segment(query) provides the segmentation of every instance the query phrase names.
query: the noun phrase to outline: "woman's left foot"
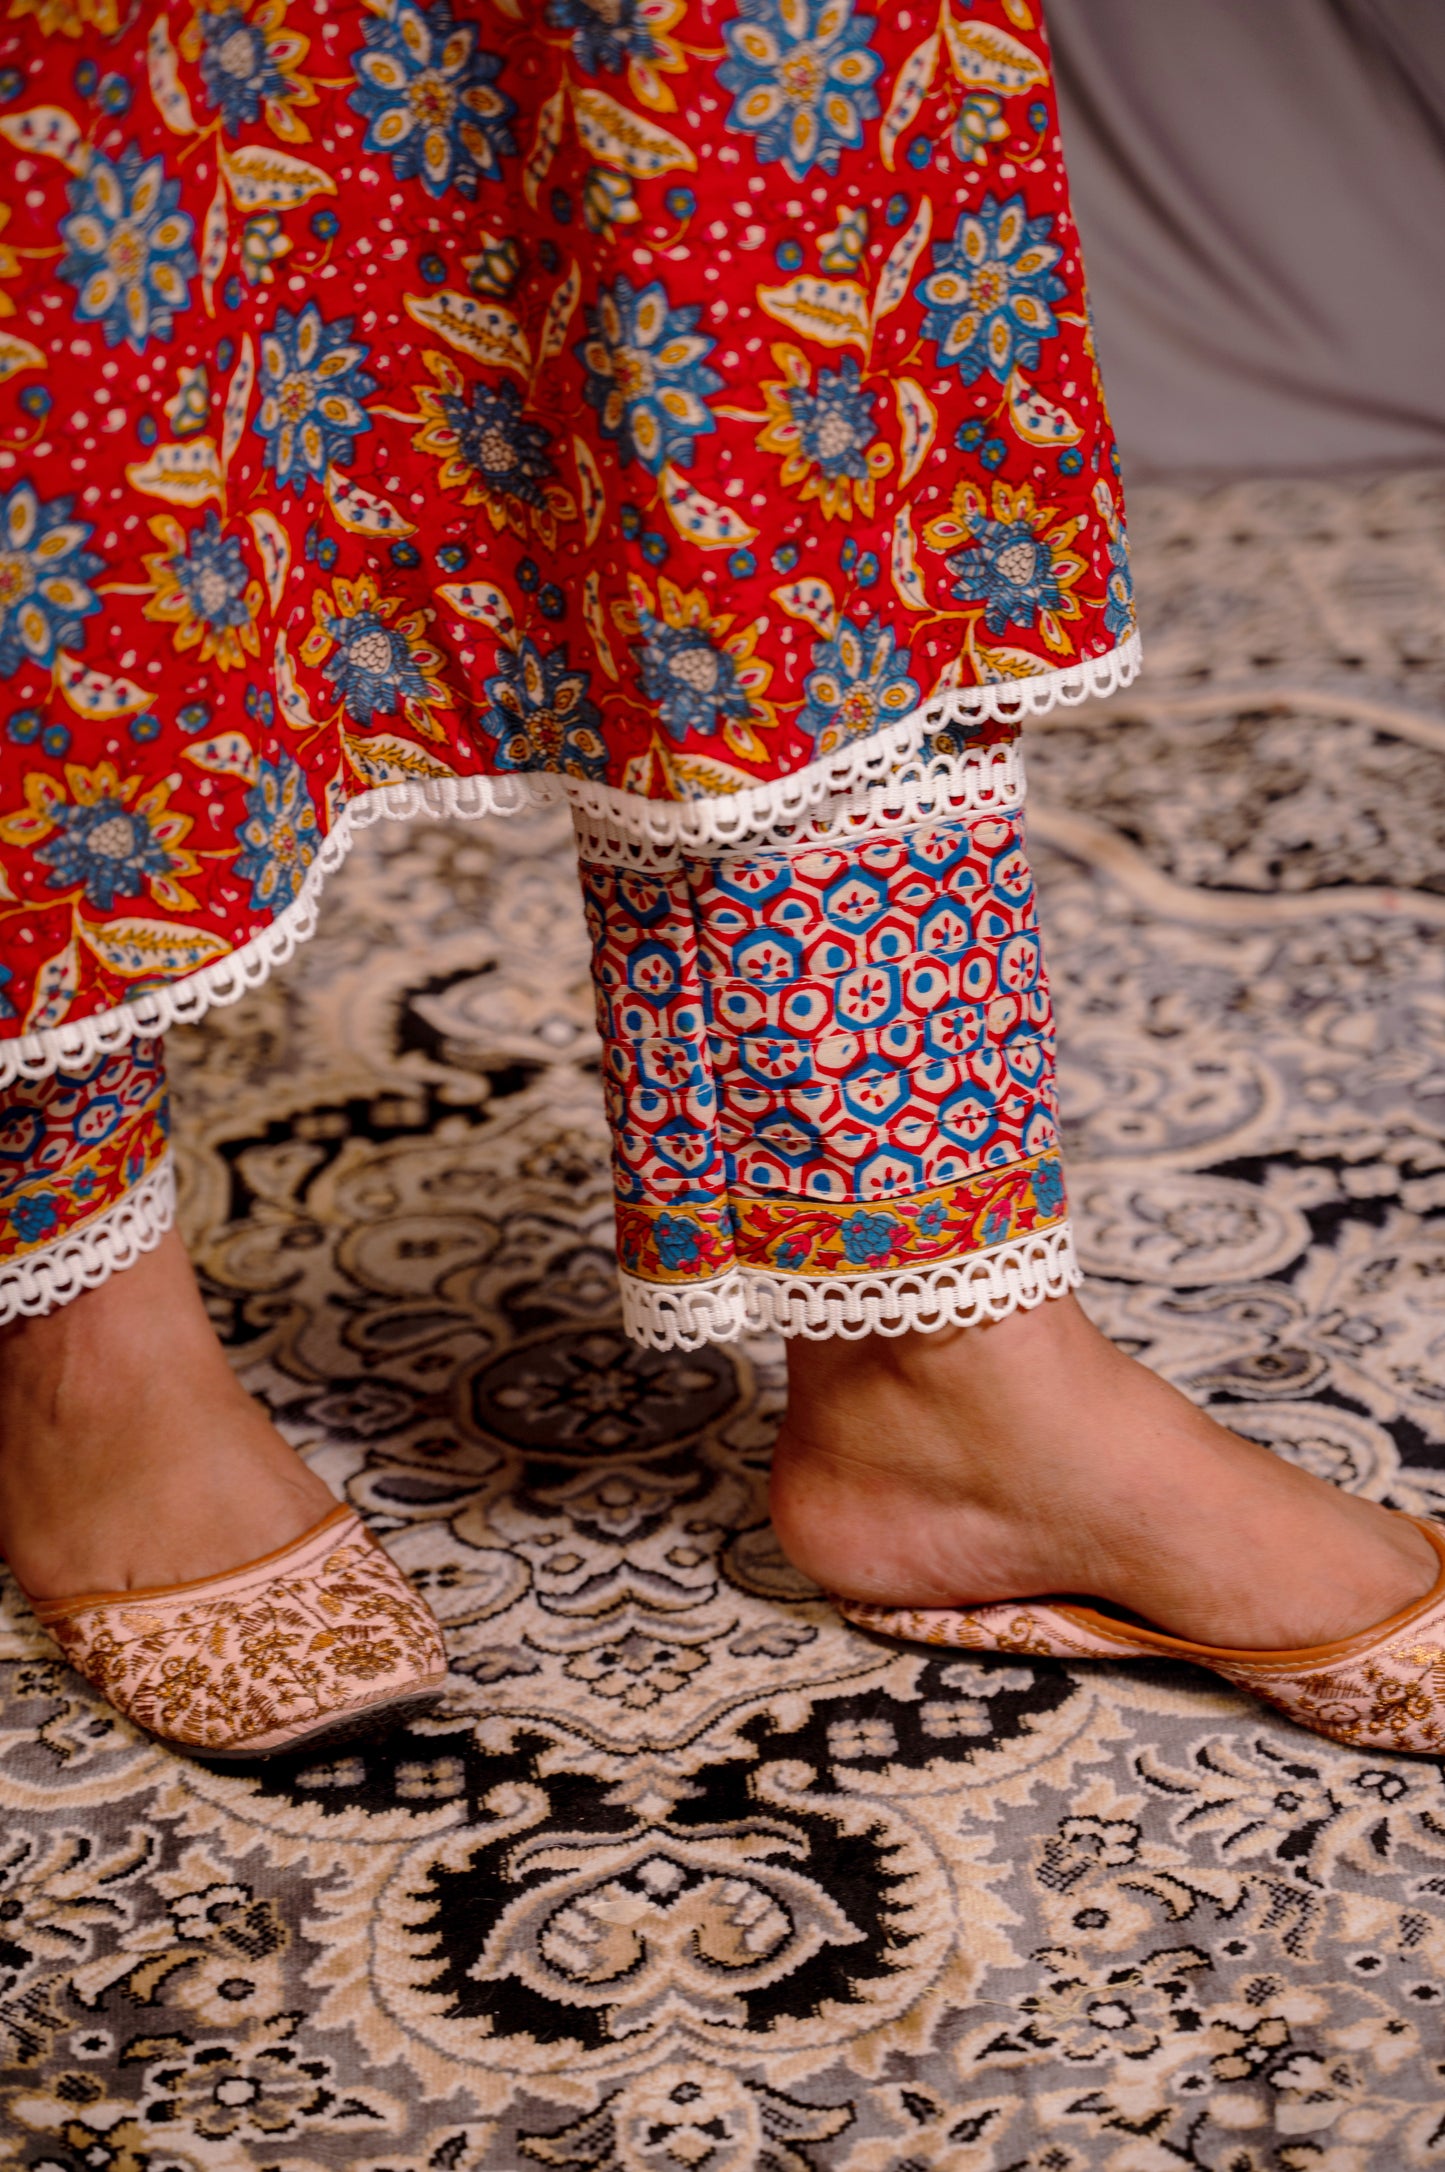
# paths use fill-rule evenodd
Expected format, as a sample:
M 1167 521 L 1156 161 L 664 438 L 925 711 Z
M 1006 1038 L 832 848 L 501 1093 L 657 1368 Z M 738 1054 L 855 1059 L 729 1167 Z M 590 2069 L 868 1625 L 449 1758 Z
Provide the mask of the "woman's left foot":
M 885 1607 L 944 1608 L 1050 1594 L 1081 1594 L 1127 1610 L 1160 1630 L 1200 1644 L 1265 1651 L 1324 1645 L 1382 1622 L 1429 1591 L 1440 1566 L 1426 1535 L 1407 1519 L 1334 1487 L 1218 1425 L 1158 1377 L 1108 1343 L 1071 1296 L 978 1328 L 789 1345 L 790 1403 L 773 1464 L 773 1521 L 785 1553 L 828 1592 Z

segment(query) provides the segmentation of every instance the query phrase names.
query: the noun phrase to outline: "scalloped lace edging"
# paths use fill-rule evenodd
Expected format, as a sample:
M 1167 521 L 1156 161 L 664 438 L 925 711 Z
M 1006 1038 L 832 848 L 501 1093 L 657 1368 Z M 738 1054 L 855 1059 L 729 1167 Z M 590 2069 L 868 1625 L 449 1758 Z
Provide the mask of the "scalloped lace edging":
M 18 1318 L 46 1314 L 101 1283 L 157 1245 L 176 1220 L 176 1189 L 173 1163 L 168 1157 L 153 1173 L 90 1224 L 8 1267 L 0 1268 L 0 1326 Z
M 1070 666 L 999 684 L 954 688 L 935 696 L 890 727 L 787 776 L 730 794 L 681 802 L 655 800 L 579 780 L 563 780 L 575 810 L 595 828 L 617 831 L 646 843 L 709 852 L 796 828 L 826 803 L 853 798 L 878 785 L 887 789 L 897 771 L 919 753 L 925 741 L 948 727 L 990 721 L 1019 722 L 1054 709 L 1108 696 L 1133 682 L 1142 667 L 1141 639 L 1136 631 L 1113 650 Z M 935 773 L 943 778 L 950 763 L 943 757 Z M 919 777 L 935 774 L 931 764 Z
M 818 1340 L 985 1324 L 1067 1293 L 1082 1281 L 1068 1220 L 1044 1232 L 929 1269 L 908 1268 L 852 1281 L 818 1282 L 742 1267 L 711 1283 L 664 1287 L 620 1273 L 624 1328 L 635 1341 L 657 1349 L 693 1349 L 710 1342 L 732 1341 L 747 1333 L 776 1333 Z
M 688 856 L 715 859 L 736 852 L 789 854 L 827 846 L 844 848 L 866 837 L 903 832 L 936 820 L 983 813 L 1012 813 L 1022 808 L 1027 793 L 1023 749 L 1015 743 L 970 753 L 941 755 L 922 763 L 916 756 L 883 782 L 824 804 L 817 812 L 799 821 L 779 821 L 723 845 L 715 841 L 706 848 L 637 838 L 618 825 L 591 817 L 574 805 L 573 816 L 580 858 L 591 863 L 622 865 L 644 871 L 664 871 L 679 867 Z
M 951 723 L 1024 717 L 1113 692 L 1136 678 L 1142 657 L 1137 633 L 1114 650 L 1065 669 L 995 686 L 958 688 L 929 701 L 902 722 L 831 759 L 727 797 L 685 802 L 659 801 L 550 772 L 439 778 L 377 786 L 346 805 L 323 841 L 293 902 L 266 928 L 228 956 L 103 1014 L 0 1040 L 0 1088 L 62 1070 L 78 1071 L 132 1040 L 198 1021 L 211 1007 L 234 1002 L 260 983 L 314 932 L 324 884 L 348 856 L 358 830 L 381 818 L 470 819 L 513 815 L 570 800 L 581 835 L 605 857 L 611 840 L 635 839 L 644 865 L 648 847 L 715 852 L 749 842 L 797 845 L 910 825 L 934 813 L 1019 805 L 1023 787 L 1022 759 L 1011 748 L 998 758 L 951 754 L 907 770 L 926 739 Z

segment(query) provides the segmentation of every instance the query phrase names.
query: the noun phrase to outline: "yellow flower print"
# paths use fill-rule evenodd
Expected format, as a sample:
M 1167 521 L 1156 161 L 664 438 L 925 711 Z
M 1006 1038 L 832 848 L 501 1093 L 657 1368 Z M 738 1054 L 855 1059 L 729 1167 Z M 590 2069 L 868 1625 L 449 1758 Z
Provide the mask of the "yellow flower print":
M 258 620 L 263 594 L 260 580 L 249 576 L 239 538 L 225 533 L 213 507 L 201 526 L 187 532 L 171 514 L 155 515 L 148 524 L 164 548 L 143 560 L 155 591 L 144 607 L 145 617 L 172 625 L 174 646 L 181 653 L 197 647 L 201 663 L 215 662 L 224 670 L 243 666 L 246 655 L 259 656 Z
M 933 549 L 947 553 L 946 567 L 954 577 L 953 595 L 983 607 L 983 621 L 990 635 L 1002 636 L 1011 628 L 1032 629 L 1036 623 L 1047 645 L 1057 653 L 1072 653 L 1074 645 L 1063 624 L 1083 615 L 1075 587 L 1088 568 L 1085 560 L 1071 548 L 1087 516 L 1063 517 L 1056 508 L 1038 505 L 1031 486 L 1014 487 L 995 481 L 989 501 L 971 480 L 958 484 L 949 512 L 926 525 L 923 538 Z
M 413 445 L 440 463 L 438 480 L 443 489 L 458 491 L 465 506 L 483 506 L 494 532 L 507 527 L 522 538 L 534 527 L 549 548 L 555 543 L 556 521 L 575 518 L 575 500 L 556 478 L 550 453 L 552 433 L 526 416 L 523 392 L 508 379 L 494 387 L 476 379 L 469 383 L 451 360 L 434 350 L 422 356 L 435 385 L 414 387 L 423 428 L 414 436 Z
M 37 18 L 37 26 L 42 36 L 61 35 L 78 39 L 88 27 L 107 37 L 114 36 L 120 27 L 117 0 L 10 0 L 9 16 L 12 21 L 33 16 Z
M 275 135 L 293 142 L 308 141 L 311 132 L 294 108 L 317 104 L 317 91 L 300 69 L 311 41 L 285 28 L 286 0 L 265 0 L 252 11 L 243 0 L 205 0 L 181 34 L 180 51 L 187 60 L 198 63 L 207 98 L 227 135 L 236 136 L 263 114 Z
M 24 781 L 25 810 L 0 818 L 0 841 L 29 850 L 49 869 L 48 887 L 65 891 L 108 913 L 119 899 L 148 893 L 156 903 L 170 911 L 197 911 L 198 901 L 179 879 L 198 873 L 199 861 L 192 852 L 178 849 L 193 826 L 191 817 L 169 810 L 170 794 L 180 780 L 170 778 L 143 790 L 145 779 L 135 776 L 122 780 L 114 765 L 104 761 L 92 770 L 68 764 L 64 772 L 67 791 L 51 775 L 31 774 Z
M 0 282 L 16 278 L 21 270 L 20 258 L 13 249 L 0 240 Z M 0 318 L 13 315 L 15 311 L 15 303 L 0 284 Z M 0 234 L 8 223 L 12 206 L 0 202 Z
M 856 510 L 868 517 L 873 513 L 876 481 L 893 467 L 893 452 L 876 433 L 874 417 L 879 395 L 863 384 L 855 357 L 844 357 L 838 370 L 820 369 L 815 386 L 809 362 L 797 348 L 782 343 L 772 348 L 773 360 L 784 376 L 761 385 L 769 416 L 757 439 L 761 450 L 782 457 L 781 480 L 785 488 L 796 489 L 803 501 L 816 500 L 825 519 L 849 520 Z
M 398 617 L 403 598 L 382 596 L 370 575 L 354 583 L 337 578 L 332 595 L 322 590 L 313 602 L 314 625 L 300 649 L 303 662 L 321 667 L 349 717 L 364 727 L 401 710 L 414 729 L 435 740 L 444 736 L 430 711 L 455 706 L 455 697 L 440 676 L 445 662 L 442 652 L 424 640 L 428 613 L 420 609 Z
M 685 13 L 685 0 L 633 0 L 630 6 L 619 5 L 617 0 L 552 0 L 547 12 L 549 23 L 565 32 L 574 60 L 583 73 L 595 77 L 618 76 L 626 66 L 629 88 L 642 102 L 657 111 L 675 111 L 676 99 L 662 75 L 682 73 L 687 63 L 681 45 L 670 34 Z
M 667 737 L 680 743 L 692 737 L 721 735 L 733 753 L 758 762 L 768 757 L 757 730 L 773 728 L 778 720 L 773 705 L 764 698 L 774 667 L 754 654 L 762 625 L 757 621 L 735 631 L 732 615 L 713 615 L 703 590 L 684 591 L 665 577 L 659 580 L 656 600 L 639 577 L 630 581 L 630 604 L 613 609 L 623 631 L 636 636 L 632 645 L 645 698 L 655 708 Z

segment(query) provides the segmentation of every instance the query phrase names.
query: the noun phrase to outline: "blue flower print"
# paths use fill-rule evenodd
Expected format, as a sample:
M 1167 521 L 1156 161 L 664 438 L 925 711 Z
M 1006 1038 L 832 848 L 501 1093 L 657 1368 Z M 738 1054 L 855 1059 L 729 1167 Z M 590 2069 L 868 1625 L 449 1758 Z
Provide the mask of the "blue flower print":
M 662 725 L 672 739 L 681 742 L 691 733 L 707 735 L 717 732 L 728 717 L 741 720 L 752 714 L 753 702 L 740 682 L 736 660 L 718 645 L 703 624 L 670 624 L 645 607 L 637 611 L 642 640 L 632 646 L 640 665 L 645 699 L 657 705 Z
M 478 47 L 476 25 L 454 20 L 448 0 L 433 0 L 428 8 L 403 0 L 393 10 L 364 24 L 365 48 L 352 56 L 358 87 L 350 93 L 350 106 L 369 121 L 364 148 L 389 155 L 398 180 L 419 178 L 430 195 L 440 197 L 452 186 L 468 198 L 476 196 L 478 177 L 498 179 L 502 158 L 518 149 L 508 124 L 516 103 L 494 85 L 503 60 Z
M 88 583 L 103 568 L 104 559 L 83 547 L 93 531 L 88 523 L 70 520 L 73 500 L 67 496 L 42 503 L 29 480 L 21 480 L 0 501 L 0 677 L 9 678 L 26 662 L 49 667 L 59 649 L 72 647 L 82 640 L 82 620 L 102 607 Z
M 191 614 L 218 635 L 249 623 L 252 614 L 247 594 L 250 579 L 238 537 L 223 533 L 216 510 L 209 507 L 203 525 L 190 533 L 184 552 L 173 554 L 168 563 Z
M 797 721 L 814 740 L 821 755 L 907 717 L 922 699 L 919 685 L 908 674 L 910 651 L 896 649 L 894 629 L 878 621 L 862 627 L 845 617 L 834 639 L 813 645 L 813 670 L 805 683 L 806 702 Z
M 282 308 L 261 343 L 260 406 L 253 428 L 267 442 L 263 461 L 274 470 L 277 485 L 304 490 L 314 481 L 320 482 L 329 466 L 350 459 L 355 437 L 372 426 L 360 402 L 376 391 L 376 381 L 360 369 L 369 349 L 351 340 L 353 318 L 326 321 L 313 301 L 296 316 Z
M 865 513 L 872 510 L 875 477 L 890 465 L 890 456 L 879 444 L 873 418 L 879 396 L 862 385 L 857 359 L 848 355 L 835 373 L 820 369 L 815 389 L 803 382 L 763 388 L 771 409 L 781 408 L 786 417 L 780 430 L 776 422 L 760 438 L 765 449 L 784 450 L 788 455 L 782 479 L 792 481 L 801 467 L 818 471 L 802 494 L 818 498 L 825 517 L 849 517 L 855 498 Z
M 555 27 L 572 30 L 571 50 L 581 69 L 592 75 L 604 70 L 617 75 L 629 61 L 651 62 L 661 49 L 642 15 L 643 0 L 549 0 L 546 19 Z
M 172 334 L 175 315 L 190 306 L 189 280 L 198 272 L 192 245 L 194 220 L 179 208 L 180 180 L 166 176 L 162 157 L 145 158 L 133 144 L 114 162 L 95 151 L 84 173 L 68 185 L 71 214 L 60 226 L 67 252 L 59 263 L 59 276 L 77 289 L 76 319 L 101 324 L 108 346 L 127 342 L 140 354 L 152 339 L 166 341 Z
M 724 381 L 704 363 L 716 342 L 695 331 L 701 305 L 672 308 L 662 285 L 656 281 L 639 291 L 622 275 L 600 291 L 597 307 L 585 311 L 589 336 L 574 348 L 586 371 L 584 398 L 598 413 L 602 435 L 617 442 L 623 466 L 636 459 L 655 476 L 665 464 L 691 465 L 694 440 L 717 427 L 704 402 Z
M 50 868 L 50 888 L 82 887 L 88 903 L 109 912 L 118 896 L 139 896 L 150 879 L 166 876 L 176 863 L 155 835 L 145 812 L 128 807 L 113 794 L 103 793 L 89 803 L 56 803 L 49 814 L 59 834 L 36 848 L 35 857 Z
M 780 1239 L 774 1250 L 774 1263 L 785 1271 L 798 1272 L 805 1266 L 812 1248 L 810 1239 L 805 1235 L 793 1234 Z
M 925 1200 L 917 1210 L 914 1218 L 916 1230 L 922 1235 L 929 1237 L 937 1236 L 948 1220 L 948 1204 L 942 1197 Z
M 1031 369 L 1039 362 L 1042 340 L 1057 336 L 1059 327 L 1050 304 L 1068 291 L 1052 269 L 1063 253 L 1051 237 L 1054 221 L 1047 215 L 1029 220 L 1023 198 L 1016 195 L 1001 206 L 990 193 L 976 211 L 962 212 L 952 239 L 933 244 L 933 268 L 915 291 L 926 307 L 922 335 L 937 344 L 939 366 L 956 366 L 964 383 L 971 384 L 986 372 L 1004 386 L 1016 369 Z
M 260 761 L 256 783 L 244 795 L 245 816 L 236 833 L 242 850 L 234 866 L 238 878 L 251 883 L 251 910 L 275 915 L 295 900 L 320 846 L 320 830 L 304 772 L 289 754 L 281 750 L 274 761 Z
M 498 767 L 509 770 L 544 770 L 591 778 L 603 778 L 607 766 L 598 710 L 588 696 L 588 673 L 570 666 L 565 645 L 546 653 L 526 638 L 516 651 L 499 655 L 499 671 L 484 683 L 490 707 L 480 718 L 483 728 L 498 741 Z
M 541 424 L 526 419 L 524 394 L 508 380 L 494 388 L 478 380 L 468 385 L 444 357 L 428 357 L 439 388 L 418 387 L 418 396 L 427 425 L 414 442 L 442 459 L 442 487 L 465 489 L 468 503 L 489 502 L 506 510 L 509 503 L 540 508 L 546 504 L 545 485 L 556 475 L 549 453 L 551 433 Z
M 846 1257 L 854 1264 L 879 1267 L 887 1264 L 901 1233 L 901 1225 L 893 1214 L 869 1213 L 859 1207 L 840 1226 L 839 1231 Z
M 953 593 L 961 599 L 985 604 L 984 621 L 991 634 L 1001 634 L 1011 625 L 1031 628 L 1039 612 L 1054 612 L 1067 605 L 1064 589 L 1059 581 L 1052 548 L 1025 520 L 1000 521 L 980 515 L 974 521 L 975 539 L 968 548 L 945 559 L 948 570 L 956 577 Z
M 658 1252 L 664 1266 L 673 1270 L 695 1264 L 700 1257 L 701 1246 L 697 1227 L 690 1221 L 678 1215 L 662 1214 L 654 1225 Z
M 0 1018 L 14 1017 L 18 1015 L 17 1008 L 5 989 L 5 984 L 13 980 L 13 970 L 0 965 Z
M 264 104 L 284 104 L 295 92 L 296 84 L 279 65 L 263 26 L 249 22 L 238 7 L 218 9 L 201 7 L 195 21 L 203 42 L 199 66 L 210 104 L 220 112 L 226 133 L 233 136 L 257 119 Z
M 742 0 L 738 17 L 722 27 L 728 58 L 718 71 L 719 85 L 735 94 L 726 125 L 754 136 L 759 164 L 781 159 L 790 177 L 799 182 L 815 165 L 836 173 L 842 151 L 862 145 L 864 124 L 881 110 L 874 84 L 883 62 L 868 44 L 876 19 L 853 14 L 853 0 Z
M 1058 1159 L 1050 1158 L 1039 1163 L 1033 1173 L 1033 1191 L 1040 1212 L 1049 1217 L 1056 1217 L 1063 1209 L 1065 1194 L 1062 1168 Z
M 22 1198 L 9 1209 L 9 1218 L 17 1236 L 24 1244 L 33 1244 L 45 1239 L 54 1233 L 59 1224 L 59 1205 L 55 1193 L 45 1192 Z
M 1108 545 L 1110 570 L 1106 591 L 1104 618 L 1105 627 L 1112 634 L 1122 637 L 1133 631 L 1136 623 L 1133 580 L 1127 542 L 1121 531 L 1111 538 Z
M 378 715 L 391 715 L 409 703 L 427 704 L 436 690 L 425 674 L 403 627 L 394 627 L 362 597 L 354 614 L 332 614 L 321 607 L 318 625 L 336 646 L 323 667 L 326 676 L 352 720 L 369 727 Z
M 873 414 L 878 396 L 862 387 L 857 360 L 849 355 L 835 374 L 820 370 L 816 392 L 800 385 L 788 388 L 788 404 L 800 430 L 800 444 L 809 461 L 819 466 L 828 477 L 846 475 L 861 477 L 868 473 L 866 451 L 874 436 Z

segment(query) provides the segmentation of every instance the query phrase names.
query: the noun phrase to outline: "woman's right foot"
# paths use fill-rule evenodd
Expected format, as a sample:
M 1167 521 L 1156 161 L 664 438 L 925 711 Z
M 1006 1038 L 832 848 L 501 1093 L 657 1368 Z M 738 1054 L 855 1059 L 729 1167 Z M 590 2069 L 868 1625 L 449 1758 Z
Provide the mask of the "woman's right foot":
M 1427 1538 L 1406 1519 L 1331 1486 L 1223 1428 L 1097 1332 L 1071 1296 L 986 1327 L 789 1345 L 790 1402 L 773 1461 L 773 1523 L 786 1554 L 828 1592 L 888 1607 L 948 1607 L 1051 1594 L 1088 1595 L 1129 1611 L 1160 1630 L 1204 1644 L 1260 1650 L 1307 1648 L 1372 1627 L 1425 1594 L 1440 1570 Z
M 0 1553 L 28 1595 L 52 1600 L 95 1591 L 146 1589 L 205 1578 L 260 1558 L 299 1537 L 336 1506 L 334 1498 L 237 1382 L 216 1339 L 180 1237 L 173 1231 L 129 1267 L 47 1315 L 16 1322 L 0 1333 Z
M 74 1666 L 124 1715 L 169 1746 L 205 1757 L 242 1761 L 375 1733 L 434 1704 L 446 1678 L 446 1656 L 436 1619 L 352 1511 L 339 1504 L 236 1383 L 208 1321 L 181 1240 L 170 1234 L 157 1249 L 58 1311 L 11 1328 L 0 1342 L 0 1548 L 43 1624 Z

